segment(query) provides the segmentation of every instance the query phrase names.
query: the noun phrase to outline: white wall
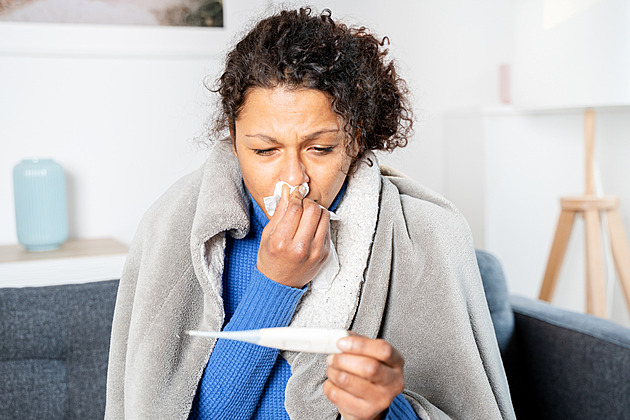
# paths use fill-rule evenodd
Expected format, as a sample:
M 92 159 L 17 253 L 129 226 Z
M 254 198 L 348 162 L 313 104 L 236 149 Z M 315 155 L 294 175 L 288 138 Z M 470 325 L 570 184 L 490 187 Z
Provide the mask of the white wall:
M 509 61 L 511 54 L 511 26 L 514 1 L 496 0 L 487 0 L 471 2 L 461 0 L 421 1 L 400 1 L 388 2 L 388 7 L 384 10 L 381 1 L 368 1 L 361 10 L 372 11 L 367 18 L 373 20 L 372 26 L 392 39 L 392 50 L 405 78 L 411 87 L 417 120 L 416 133 L 408 147 L 384 158 L 384 163 L 398 168 L 425 185 L 443 193 L 446 174 L 443 148 L 442 115 L 454 108 L 472 108 L 499 104 L 498 82 L 497 78 L 499 65 Z
M 203 84 L 205 76 L 217 75 L 222 54 L 228 43 L 257 9 L 251 9 L 245 0 L 226 2 L 226 30 L 199 29 L 0 23 L 0 244 L 16 243 L 12 180 L 12 167 L 25 157 L 51 157 L 59 162 L 67 171 L 69 195 L 70 237 L 112 237 L 129 244 L 143 212 L 175 180 L 198 167 L 205 158 L 205 151 L 199 149 L 196 139 L 203 136 L 212 101 Z
M 226 29 L 203 37 L 196 29 L 30 24 L 0 24 L 0 244 L 16 243 L 11 174 L 12 167 L 24 157 L 49 156 L 63 164 L 69 177 L 70 233 L 73 237 L 112 236 L 128 244 L 144 210 L 174 181 L 204 161 L 205 152 L 197 149 L 194 139 L 203 135 L 211 100 L 202 85 L 204 76 L 217 74 L 221 52 L 251 18 L 261 14 L 267 4 L 252 8 L 248 0 L 225 1 Z M 452 106 L 476 106 L 496 103 L 496 67 L 510 55 L 509 19 L 512 1 L 484 0 L 474 4 L 461 0 L 391 1 L 383 8 L 383 1 L 312 1 L 317 8 L 328 7 L 333 10 L 333 16 L 369 26 L 375 33 L 391 37 L 391 50 L 411 88 L 419 122 L 409 147 L 383 159 L 430 187 L 442 192 L 444 182 L 441 114 Z
M 0 77 L 0 89 L 4 98 L 12 99 L 3 103 L 5 108 L 0 114 L 0 122 L 3 152 L 0 156 L 2 206 L 0 212 L 0 242 L 16 242 L 12 200 L 11 167 L 23 157 L 52 157 L 64 166 L 68 179 L 70 235 L 74 237 L 116 237 L 128 243 L 143 211 L 160 194 L 164 187 L 202 162 L 202 154 L 194 150 L 191 140 L 201 127 L 203 117 L 200 106 L 203 100 L 200 82 L 205 65 L 204 61 L 144 59 L 2 57 L 0 63 L 4 75 Z

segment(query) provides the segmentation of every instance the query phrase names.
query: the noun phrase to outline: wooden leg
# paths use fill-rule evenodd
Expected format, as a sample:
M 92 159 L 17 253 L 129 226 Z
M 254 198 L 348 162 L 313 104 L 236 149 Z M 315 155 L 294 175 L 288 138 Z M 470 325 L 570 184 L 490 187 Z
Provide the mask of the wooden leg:
M 608 219 L 609 233 L 613 257 L 624 294 L 628 308 L 630 309 L 630 250 L 620 214 L 617 210 L 611 210 L 607 212 Z
M 585 221 L 586 243 L 586 252 L 587 308 L 588 313 L 601 317 L 606 317 L 606 291 L 603 258 L 603 252 L 601 236 L 601 229 L 599 209 L 586 209 L 584 213 Z
M 547 265 L 545 274 L 539 297 L 539 299 L 551 302 L 557 283 L 558 277 L 573 225 L 575 217 L 575 212 L 570 210 L 562 210 L 561 212 Z

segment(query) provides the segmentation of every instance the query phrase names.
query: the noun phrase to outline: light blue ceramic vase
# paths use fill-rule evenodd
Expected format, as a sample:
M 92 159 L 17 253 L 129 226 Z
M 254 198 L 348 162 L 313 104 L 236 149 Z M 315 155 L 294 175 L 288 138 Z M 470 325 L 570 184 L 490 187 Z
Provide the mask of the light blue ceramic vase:
M 59 248 L 68 238 L 68 224 L 65 174 L 62 167 L 51 159 L 30 159 L 22 161 L 14 167 L 13 176 L 16 220 L 18 241 L 29 251 L 45 251 Z

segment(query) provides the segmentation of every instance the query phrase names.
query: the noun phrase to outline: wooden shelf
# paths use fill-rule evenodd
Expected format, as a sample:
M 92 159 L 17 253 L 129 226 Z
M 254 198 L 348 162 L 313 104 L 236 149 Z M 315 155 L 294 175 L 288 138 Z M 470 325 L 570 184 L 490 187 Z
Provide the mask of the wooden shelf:
M 113 239 L 106 238 L 102 239 L 73 239 L 66 242 L 57 251 L 31 252 L 19 245 L 10 245 L 0 246 L 0 287 L 30 287 L 91 282 L 96 281 L 119 279 L 121 274 L 128 250 L 127 246 Z

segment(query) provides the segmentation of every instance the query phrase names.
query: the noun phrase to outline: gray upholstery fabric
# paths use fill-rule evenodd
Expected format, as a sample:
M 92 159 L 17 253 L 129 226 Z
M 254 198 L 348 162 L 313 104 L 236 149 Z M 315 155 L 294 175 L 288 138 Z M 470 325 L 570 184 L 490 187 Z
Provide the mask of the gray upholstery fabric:
M 107 363 L 111 325 L 118 281 L 32 288 L 0 288 L 0 384 L 0 419 L 94 419 L 103 418 L 104 412 Z
M 630 419 L 630 330 L 607 320 L 564 310 L 545 303 L 526 298 L 508 295 L 506 280 L 500 262 L 491 254 L 478 250 L 477 259 L 489 307 L 507 375 L 517 419 Z
M 510 341 L 514 332 L 514 315 L 510 305 L 507 285 L 502 267 L 500 263 L 495 256 L 485 251 L 480 250 L 476 250 L 476 255 L 486 297 L 499 347 L 502 354 L 506 352 Z
M 512 297 L 511 302 L 515 313 L 516 331 L 510 355 L 504 359 L 504 363 L 509 361 L 512 365 L 506 368 L 518 418 L 529 419 L 630 419 L 630 330 L 615 323 L 588 315 L 569 312 L 545 303 L 520 297 Z

